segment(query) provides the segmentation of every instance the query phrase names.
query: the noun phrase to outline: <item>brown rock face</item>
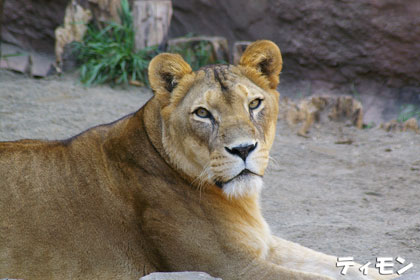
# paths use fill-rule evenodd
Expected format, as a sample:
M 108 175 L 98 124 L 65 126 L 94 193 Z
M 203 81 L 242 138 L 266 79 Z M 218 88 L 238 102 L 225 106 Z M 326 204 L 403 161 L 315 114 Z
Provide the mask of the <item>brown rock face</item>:
M 6 0 L 4 4 L 3 16 L 2 39 L 28 49 L 33 49 L 52 53 L 54 50 L 54 29 L 59 25 L 63 23 L 65 9 L 69 0 Z
M 302 99 L 295 103 L 287 98 L 282 99 L 280 103 L 279 118 L 285 120 L 290 127 L 295 127 L 299 124 L 301 124 L 297 132 L 298 135 L 306 137 L 314 123 L 324 123 L 330 121 L 342 122 L 356 127 L 361 129 L 363 125 L 363 108 L 362 104 L 351 96 L 331 96 L 325 95 L 317 96 L 313 96 Z
M 227 37 L 231 45 L 237 40 L 271 39 L 279 45 L 284 57 L 283 79 L 311 80 L 324 81 L 335 84 L 357 83 L 362 80 L 374 80 L 385 86 L 398 87 L 420 87 L 420 0 L 362 0 L 356 1 L 334 0 L 213 0 L 173 0 L 174 13 L 170 31 L 170 37 L 181 36 L 189 32 L 205 35 L 214 35 Z M 3 39 L 21 46 L 52 52 L 54 48 L 54 29 L 63 22 L 65 8 L 70 0 L 6 0 L 4 4 Z M 88 3 L 97 1 L 79 0 Z
M 64 24 L 65 9 L 72 0 L 0 0 L 4 2 L 2 38 L 5 41 L 27 49 L 50 53 L 54 53 L 54 44 L 55 40 L 54 31 L 57 27 Z M 75 0 L 73 3 L 92 10 L 95 20 L 100 21 L 105 21 L 112 19 L 118 18 L 117 12 L 119 0 Z
M 173 0 L 174 14 L 170 35 L 177 36 L 190 32 L 211 35 L 221 35 L 229 39 L 231 44 L 235 40 L 254 40 L 263 38 L 273 40 L 280 46 L 285 60 L 283 75 L 301 79 L 324 80 L 334 83 L 351 83 L 358 79 L 375 79 L 389 86 L 400 87 L 404 85 L 420 86 L 420 4 L 418 0 L 397 1 L 393 0 L 371 0 L 349 1 L 327 0 L 259 0 L 233 0 L 229 1 L 219 0 Z

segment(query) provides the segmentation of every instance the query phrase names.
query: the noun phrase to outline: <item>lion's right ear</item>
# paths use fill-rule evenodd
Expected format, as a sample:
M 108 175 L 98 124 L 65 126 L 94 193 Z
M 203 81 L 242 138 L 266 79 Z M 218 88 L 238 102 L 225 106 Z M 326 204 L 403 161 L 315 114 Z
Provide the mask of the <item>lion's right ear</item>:
M 148 75 L 150 84 L 153 91 L 157 94 L 164 93 L 169 94 L 172 92 L 184 75 L 191 73 L 193 72 L 189 64 L 178 54 L 162 53 L 153 58 L 150 63 L 148 69 Z

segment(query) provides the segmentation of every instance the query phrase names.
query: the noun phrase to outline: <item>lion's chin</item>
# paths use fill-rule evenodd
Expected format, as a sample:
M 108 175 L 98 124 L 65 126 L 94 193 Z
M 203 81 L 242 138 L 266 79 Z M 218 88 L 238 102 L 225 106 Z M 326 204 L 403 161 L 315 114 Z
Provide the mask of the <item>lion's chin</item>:
M 226 196 L 230 198 L 239 198 L 247 196 L 258 193 L 262 190 L 263 182 L 262 177 L 254 174 L 248 174 L 244 176 L 240 176 L 224 184 L 223 185 L 222 189 Z

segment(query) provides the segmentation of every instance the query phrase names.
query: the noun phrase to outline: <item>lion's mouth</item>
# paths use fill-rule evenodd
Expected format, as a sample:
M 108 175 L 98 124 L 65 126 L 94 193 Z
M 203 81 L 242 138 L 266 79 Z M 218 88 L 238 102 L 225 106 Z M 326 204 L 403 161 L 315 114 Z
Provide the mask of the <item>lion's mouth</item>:
M 216 181 L 215 183 L 219 188 L 223 188 L 223 185 L 228 183 L 234 180 L 242 178 L 248 176 L 253 175 L 257 176 L 262 177 L 262 176 L 249 170 L 250 169 L 243 169 L 242 171 L 230 179 L 226 181 L 222 182 L 220 181 Z

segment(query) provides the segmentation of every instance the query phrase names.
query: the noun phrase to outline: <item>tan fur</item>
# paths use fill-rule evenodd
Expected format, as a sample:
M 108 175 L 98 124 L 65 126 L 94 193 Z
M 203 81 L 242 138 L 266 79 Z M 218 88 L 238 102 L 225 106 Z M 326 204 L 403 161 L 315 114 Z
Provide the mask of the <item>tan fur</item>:
M 268 162 L 268 152 L 273 142 L 279 95 L 275 89 L 281 67 L 281 56 L 277 46 L 268 41 L 258 41 L 245 52 L 239 66 L 211 66 L 195 72 L 177 55 L 163 54 L 154 58 L 149 67 L 149 77 L 155 96 L 139 111 L 113 123 L 96 127 L 65 141 L 47 141 L 27 140 L 0 143 L 0 277 L 35 279 L 137 279 L 143 275 L 155 271 L 204 271 L 223 279 L 332 279 L 338 277 L 339 269 L 335 267 L 335 257 L 325 255 L 273 236 L 260 211 L 258 184 Z M 257 140 L 257 145 L 244 161 L 237 156 L 229 153 L 225 148 Z M 205 106 L 213 115 L 213 120 L 201 119 L 192 111 L 197 106 Z M 232 178 L 239 167 L 246 166 L 256 173 Z M 248 104 L 255 98 L 264 98 L 260 107 L 251 112 Z M 363 279 L 355 268 L 348 279 Z

